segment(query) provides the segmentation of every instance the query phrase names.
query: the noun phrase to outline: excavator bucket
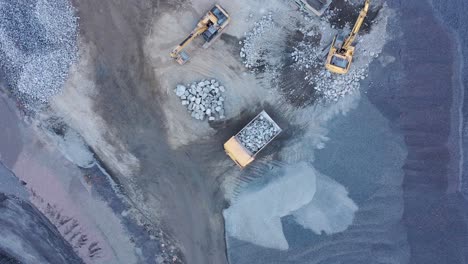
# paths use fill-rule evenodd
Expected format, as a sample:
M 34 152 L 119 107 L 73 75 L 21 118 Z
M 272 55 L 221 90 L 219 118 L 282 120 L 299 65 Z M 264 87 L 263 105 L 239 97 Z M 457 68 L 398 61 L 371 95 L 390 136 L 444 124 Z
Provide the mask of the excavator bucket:
M 179 53 L 177 58 L 176 60 L 180 65 L 184 65 L 185 63 L 189 61 L 190 57 L 186 52 L 183 51 Z

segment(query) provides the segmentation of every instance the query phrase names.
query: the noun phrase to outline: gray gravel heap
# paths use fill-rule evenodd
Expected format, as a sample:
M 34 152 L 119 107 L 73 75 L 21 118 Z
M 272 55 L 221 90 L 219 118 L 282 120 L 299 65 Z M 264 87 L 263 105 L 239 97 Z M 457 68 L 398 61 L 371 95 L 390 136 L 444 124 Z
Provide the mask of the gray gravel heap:
M 264 15 L 261 19 L 253 24 L 253 28 L 249 32 L 244 33 L 245 39 L 238 43 L 242 45 L 240 55 L 246 68 L 250 69 L 261 66 L 263 62 L 265 56 L 270 53 L 269 50 L 268 40 L 265 34 L 272 31 L 274 26 L 274 22 L 272 18 L 272 14 L 270 11 L 268 15 Z
M 51 96 L 56 95 L 61 89 L 67 77 L 68 71 L 73 62 L 77 59 L 77 48 L 76 44 L 77 32 L 77 21 L 74 8 L 68 0 L 0 0 L 0 73 L 10 89 L 24 107 L 28 110 L 36 110 L 47 103 Z
M 225 115 L 224 103 L 225 99 L 222 95 L 225 91 L 225 87 L 220 84 L 217 80 L 213 79 L 209 80 L 205 80 L 193 82 L 192 84 L 182 85 L 177 85 L 176 89 L 174 89 L 175 94 L 181 99 L 181 104 L 185 106 L 193 118 L 200 120 L 204 120 L 206 116 L 209 121 L 224 119 Z
M 237 137 L 240 141 L 250 152 L 255 153 L 257 152 L 270 140 L 279 132 L 277 128 L 268 120 L 262 116 L 258 116 L 260 117 L 246 127 L 239 133 Z

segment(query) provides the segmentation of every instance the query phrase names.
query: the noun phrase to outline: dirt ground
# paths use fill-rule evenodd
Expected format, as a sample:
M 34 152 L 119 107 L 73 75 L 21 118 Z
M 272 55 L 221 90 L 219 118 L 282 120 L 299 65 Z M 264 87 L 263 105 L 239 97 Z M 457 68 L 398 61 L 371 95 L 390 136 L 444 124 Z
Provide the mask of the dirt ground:
M 201 39 L 195 40 L 187 50 L 193 59 L 182 67 L 169 58 L 169 52 L 191 31 L 198 20 L 214 4 L 209 0 L 183 1 L 153 1 L 147 0 L 135 2 L 120 0 L 74 0 L 80 19 L 80 60 L 72 69 L 62 94 L 52 100 L 50 114 L 61 117 L 66 123 L 80 134 L 111 173 L 114 179 L 124 191 L 135 207 L 134 217 L 150 229 L 162 227 L 181 249 L 186 263 L 227 263 L 222 210 L 227 204 L 225 197 L 226 186 L 236 183 L 240 172 L 223 152 L 222 144 L 261 108 L 265 108 L 282 126 L 287 124 L 293 107 L 285 103 L 283 98 L 263 80 L 247 71 L 239 58 L 239 43 L 244 33 L 250 29 L 253 18 L 259 18 L 271 11 L 282 10 L 279 20 L 287 26 L 288 17 L 298 13 L 285 1 L 247 1 L 218 1 L 231 15 L 232 21 L 221 38 L 208 49 L 201 49 Z M 172 92 L 178 82 L 184 84 L 206 78 L 217 78 L 226 88 L 226 120 L 210 123 L 193 120 Z M 291 134 L 286 130 L 276 148 Z M 265 155 L 274 154 L 265 149 Z
M 171 92 L 177 83 L 185 83 L 205 78 L 216 78 L 227 87 L 227 93 L 226 112 L 228 120 L 244 112 L 243 118 L 250 117 L 267 98 L 272 98 L 271 92 L 245 70 L 240 61 L 235 45 L 250 25 L 244 21 L 252 11 L 261 16 L 266 10 L 261 8 L 267 1 L 259 1 L 255 5 L 226 1 L 220 3 L 232 14 L 233 22 L 226 31 L 226 36 L 206 50 L 199 49 L 200 40 L 195 41 L 189 51 L 192 56 L 191 62 L 183 67 L 176 64 L 169 58 L 168 52 L 190 32 L 197 21 L 213 4 L 209 1 L 197 1 L 190 4 L 172 1 L 168 4 L 161 1 L 141 1 L 135 4 L 125 1 L 76 1 L 80 23 L 80 61 L 73 68 L 64 92 L 51 103 L 53 113 L 63 118 L 69 125 L 80 133 L 98 156 L 111 171 L 139 212 L 138 219 L 145 224 L 155 227 L 163 226 L 181 248 L 187 263 L 226 263 L 223 219 L 221 213 L 225 203 L 221 185 L 227 175 L 237 174 L 237 169 L 224 153 L 221 145 L 243 122 L 221 122 L 210 125 L 192 120 Z
M 137 218 L 146 225 L 164 228 L 181 248 L 187 263 L 226 263 L 223 219 L 221 213 L 225 203 L 220 187 L 224 170 L 237 170 L 223 153 L 222 143 L 230 134 L 213 136 L 217 132 L 205 123 L 192 121 L 172 94 L 172 90 L 178 82 L 186 82 L 211 76 L 226 84 L 228 91 L 226 95 L 237 99 L 226 104 L 228 118 L 237 115 L 241 110 L 259 103 L 268 94 L 266 90 L 258 87 L 255 79 L 245 73 L 235 51 L 221 39 L 207 52 L 194 49 L 192 62 L 182 68 L 169 59 L 168 53 L 192 28 L 195 22 L 212 4 L 207 1 L 190 5 L 172 1 L 168 4 L 161 1 L 132 3 L 128 1 L 76 1 L 80 23 L 80 61 L 73 68 L 64 92 L 51 103 L 51 110 L 82 135 L 88 144 L 110 170 L 138 210 Z M 233 12 L 242 5 L 225 2 L 227 8 Z M 240 36 L 240 31 L 231 33 Z

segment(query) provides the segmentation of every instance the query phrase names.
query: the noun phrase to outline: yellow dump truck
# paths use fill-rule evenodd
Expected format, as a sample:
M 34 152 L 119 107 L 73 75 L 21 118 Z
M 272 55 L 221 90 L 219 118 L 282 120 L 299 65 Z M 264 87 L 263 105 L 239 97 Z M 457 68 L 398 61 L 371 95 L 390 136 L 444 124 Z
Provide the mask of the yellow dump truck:
M 227 141 L 224 145 L 225 152 L 240 168 L 244 168 L 252 162 L 257 154 L 277 136 L 281 133 L 281 129 L 265 111 L 262 111 L 236 134 Z

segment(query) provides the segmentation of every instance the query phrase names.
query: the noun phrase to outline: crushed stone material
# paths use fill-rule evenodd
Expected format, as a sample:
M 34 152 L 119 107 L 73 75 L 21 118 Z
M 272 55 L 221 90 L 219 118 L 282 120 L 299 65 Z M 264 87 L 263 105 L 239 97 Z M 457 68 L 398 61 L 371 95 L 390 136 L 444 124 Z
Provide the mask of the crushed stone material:
M 224 103 L 225 99 L 222 95 L 226 90 L 224 86 L 220 84 L 216 79 L 212 79 L 210 80 L 206 80 L 196 81 L 190 84 L 184 85 L 180 84 L 175 87 L 174 92 L 181 100 L 181 104 L 186 107 L 191 116 L 195 119 L 200 120 L 204 120 L 206 117 L 210 121 L 220 120 L 225 118 L 225 114 Z
M 51 97 L 59 93 L 67 77 L 70 66 L 77 60 L 77 35 L 78 21 L 72 4 L 67 0 L 24 0 L 20 1 L 0 0 L 0 69 L 9 88 L 26 110 L 34 112 L 46 105 Z
M 246 147 L 250 152 L 255 153 L 257 152 L 264 146 L 279 132 L 275 125 L 273 124 L 267 119 L 262 116 L 258 116 L 260 117 L 241 130 L 237 137 L 240 141 L 242 145 Z

